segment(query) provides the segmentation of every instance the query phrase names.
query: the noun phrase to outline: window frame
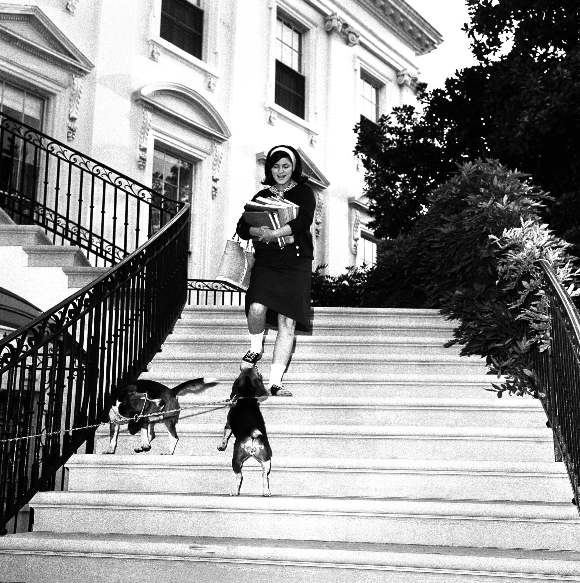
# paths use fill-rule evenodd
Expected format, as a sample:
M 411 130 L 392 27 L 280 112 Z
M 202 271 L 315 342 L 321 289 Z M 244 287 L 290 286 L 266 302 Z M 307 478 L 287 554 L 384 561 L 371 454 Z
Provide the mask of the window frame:
M 207 19 L 206 11 L 204 10 L 203 3 L 199 0 L 161 0 L 160 11 L 159 37 L 192 57 L 203 61 L 206 53 Z M 163 7 L 164 2 L 171 2 L 185 6 L 189 6 L 193 11 L 201 13 L 201 32 L 196 31 L 186 26 L 182 23 L 176 22 L 178 28 L 194 32 L 195 35 L 199 34 L 201 38 L 199 44 L 199 55 L 189 51 L 168 38 L 162 36 L 162 30 L 164 22 L 164 18 L 173 21 L 174 19 L 166 12 L 164 12 Z
M 189 200 L 187 201 L 193 208 L 194 202 L 194 196 L 198 182 L 198 165 L 199 159 L 192 155 L 186 151 L 171 145 L 157 136 L 155 136 L 153 142 L 151 164 L 149 174 L 150 178 L 151 188 L 154 192 L 154 179 L 155 157 L 156 153 L 160 152 L 178 159 L 184 162 L 191 164 L 191 186 L 188 195 Z M 151 213 L 148 220 L 150 237 L 156 231 L 152 231 L 152 218 Z M 164 193 L 158 193 L 168 198 Z M 164 225 L 159 225 L 160 228 Z M 176 200 L 182 200 L 180 198 Z
M 315 44 L 318 39 L 321 23 L 312 15 L 308 16 L 298 11 L 295 6 L 284 0 L 277 0 L 271 11 L 269 61 L 269 76 L 268 91 L 266 103 L 266 110 L 274 115 L 270 123 L 276 123 L 276 117 L 299 128 L 318 135 L 316 128 L 316 111 L 314 100 L 316 93 L 316 62 L 312 57 L 315 53 Z M 276 63 L 277 57 L 277 27 L 278 17 L 291 23 L 296 29 L 302 33 L 302 70 L 301 74 L 304 78 L 305 82 L 304 117 L 300 117 L 276 103 L 275 96 Z

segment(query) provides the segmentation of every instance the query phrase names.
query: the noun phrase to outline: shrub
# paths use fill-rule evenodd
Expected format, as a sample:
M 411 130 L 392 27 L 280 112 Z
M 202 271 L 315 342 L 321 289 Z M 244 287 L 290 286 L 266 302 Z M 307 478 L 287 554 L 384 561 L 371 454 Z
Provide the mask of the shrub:
M 367 291 L 362 304 L 389 307 L 437 307 L 447 318 L 459 321 L 453 339 L 446 345 L 461 344 L 461 355 L 483 355 L 491 372 L 503 378 L 494 386 L 500 397 L 505 390 L 518 394 L 534 393 L 533 374 L 526 366 L 526 355 L 534 344 L 544 348 L 549 344 L 549 325 L 546 312 L 546 300 L 540 288 L 538 258 L 548 259 L 563 282 L 573 281 L 577 274 L 566 251 L 568 244 L 554 236 L 539 218 L 548 196 L 530 184 L 526 175 L 507 169 L 496 161 L 478 161 L 460 166 L 456 174 L 430 196 L 428 210 L 417 222 L 410 234 L 392 242 L 367 278 Z M 521 279 L 523 283 L 521 293 L 514 288 Z
M 337 276 L 324 275 L 322 272 L 327 265 L 318 265 L 312 275 L 312 306 L 337 307 L 356 307 L 360 306 L 368 272 L 368 268 L 364 265 L 358 268 L 351 266 L 346 268 L 346 272 Z

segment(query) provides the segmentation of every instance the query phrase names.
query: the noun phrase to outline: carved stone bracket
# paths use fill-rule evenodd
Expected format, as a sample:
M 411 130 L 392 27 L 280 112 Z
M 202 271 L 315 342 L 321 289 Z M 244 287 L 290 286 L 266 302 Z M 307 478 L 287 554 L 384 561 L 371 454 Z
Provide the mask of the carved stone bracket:
M 154 61 L 157 62 L 159 61 L 161 51 L 160 50 L 160 49 L 156 43 L 150 42 L 149 45 L 149 58 Z
M 348 46 L 352 47 L 358 44 L 360 39 L 360 33 L 344 21 L 336 12 L 327 17 L 325 24 L 325 29 L 328 33 L 335 32 L 340 35 L 343 36 Z
M 218 194 L 219 188 L 220 173 L 221 165 L 223 158 L 223 147 L 219 144 L 215 144 L 214 149 L 212 168 L 212 199 L 216 198 Z
M 149 138 L 151 127 L 152 116 L 151 111 L 143 107 L 142 112 L 142 121 L 139 136 L 138 151 L 139 149 L 137 166 L 142 170 L 145 169 L 147 161 L 147 154 Z
M 66 10 L 70 12 L 73 15 L 75 15 L 77 7 L 78 7 L 79 0 L 68 0 L 66 6 Z
M 414 90 L 416 87 L 418 79 L 417 76 L 411 75 L 407 69 L 403 69 L 397 73 L 397 83 L 401 86 L 407 86 Z
M 361 234 L 361 213 L 357 210 L 353 210 L 352 227 L 352 252 L 356 257 L 358 250 L 358 244 Z
M 322 217 L 324 202 L 323 196 L 321 191 L 318 191 L 316 197 L 316 207 L 314 216 L 315 230 L 315 237 L 316 239 L 320 238 L 322 227 Z
M 206 73 L 206 85 L 208 90 L 212 92 L 216 91 L 215 90 L 217 81 L 217 77 L 210 73 Z
M 67 140 L 72 141 L 75 139 L 77 130 L 77 123 L 82 92 L 82 79 L 77 76 L 73 76 L 73 80 L 71 88 L 69 103 L 68 125 L 67 132 Z
M 269 107 L 266 107 L 267 119 L 268 123 L 271 125 L 275 125 L 278 116 L 276 111 Z

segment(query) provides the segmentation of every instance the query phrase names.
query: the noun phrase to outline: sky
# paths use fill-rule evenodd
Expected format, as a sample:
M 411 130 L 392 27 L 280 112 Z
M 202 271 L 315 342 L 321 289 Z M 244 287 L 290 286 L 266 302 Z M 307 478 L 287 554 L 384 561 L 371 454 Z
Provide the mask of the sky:
M 435 49 L 426 55 L 417 58 L 417 63 L 420 69 L 420 80 L 427 83 L 429 89 L 443 87 L 446 78 L 453 76 L 456 71 L 472 65 L 476 62 L 469 49 L 469 41 L 466 34 L 461 29 L 468 18 L 467 9 L 463 0 L 406 0 L 406 2 L 433 26 L 443 37 L 443 42 Z

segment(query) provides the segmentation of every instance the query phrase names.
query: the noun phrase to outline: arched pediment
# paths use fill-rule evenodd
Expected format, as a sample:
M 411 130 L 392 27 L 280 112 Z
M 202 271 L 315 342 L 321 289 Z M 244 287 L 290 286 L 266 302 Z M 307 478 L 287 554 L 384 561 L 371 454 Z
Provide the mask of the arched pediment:
M 95 67 L 58 28 L 44 13 L 38 6 L 20 6 L 12 4 L 0 3 L 0 39 L 8 48 L 1 50 L 7 58 L 13 50 L 26 53 L 28 59 L 37 60 L 41 62 L 48 62 L 81 77 L 90 72 Z
M 209 136 L 220 142 L 227 140 L 232 135 L 226 123 L 212 104 L 196 91 L 186 86 L 175 83 L 155 83 L 144 87 L 140 90 L 136 98 L 143 106 L 160 115 L 166 116 L 179 123 Z

